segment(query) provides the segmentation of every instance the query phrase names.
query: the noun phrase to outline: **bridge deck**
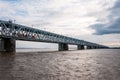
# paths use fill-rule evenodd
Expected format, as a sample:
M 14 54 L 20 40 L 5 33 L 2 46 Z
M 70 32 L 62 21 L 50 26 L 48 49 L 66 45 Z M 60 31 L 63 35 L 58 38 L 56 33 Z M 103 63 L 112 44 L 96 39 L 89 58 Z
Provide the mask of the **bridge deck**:
M 86 41 L 73 38 L 64 36 L 62 35 L 57 34 L 41 30 L 33 28 L 32 28 L 25 26 L 13 23 L 9 21 L 1 21 L 0 19 L 0 37 L 3 38 L 12 38 L 18 40 L 33 41 L 42 42 L 57 43 L 63 43 L 77 45 L 82 45 L 91 46 L 104 47 L 108 47 L 103 45 L 102 45 Z

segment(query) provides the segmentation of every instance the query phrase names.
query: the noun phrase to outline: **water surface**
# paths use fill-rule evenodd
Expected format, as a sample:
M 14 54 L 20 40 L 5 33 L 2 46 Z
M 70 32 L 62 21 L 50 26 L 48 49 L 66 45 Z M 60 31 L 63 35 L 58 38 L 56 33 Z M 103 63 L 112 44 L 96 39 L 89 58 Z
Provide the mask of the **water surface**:
M 33 50 L 30 52 L 24 51 L 24 50 L 20 53 L 18 53 L 18 52 L 14 54 L 6 53 L 3 54 L 2 52 L 0 55 L 0 80 L 120 80 L 120 49 L 96 49 L 94 50 L 88 50 L 70 51 L 65 51 L 59 52 L 55 51 L 45 52 L 32 52 Z

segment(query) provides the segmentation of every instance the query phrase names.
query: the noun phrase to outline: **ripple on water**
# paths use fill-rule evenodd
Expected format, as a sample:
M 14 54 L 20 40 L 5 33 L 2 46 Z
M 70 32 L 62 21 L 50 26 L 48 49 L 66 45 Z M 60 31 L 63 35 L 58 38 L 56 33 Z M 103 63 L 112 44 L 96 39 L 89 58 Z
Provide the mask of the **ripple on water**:
M 45 53 L 39 52 L 21 53 L 11 54 L 7 53 L 3 54 L 0 54 L 0 80 L 120 80 L 120 50 L 107 49 L 101 50 L 103 49 L 97 50 L 97 49 L 95 50 L 84 50 L 76 51 L 50 52 L 43 52 Z

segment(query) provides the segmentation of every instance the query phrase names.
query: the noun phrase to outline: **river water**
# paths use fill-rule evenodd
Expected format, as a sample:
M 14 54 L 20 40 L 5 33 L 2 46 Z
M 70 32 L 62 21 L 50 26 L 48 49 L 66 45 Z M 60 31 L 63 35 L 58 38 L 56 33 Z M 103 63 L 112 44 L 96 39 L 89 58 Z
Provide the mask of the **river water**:
M 40 51 L 34 52 L 36 50 L 27 50 L 31 52 L 28 52 L 21 49 L 22 52 L 21 53 L 19 49 L 18 52 L 14 54 L 10 53 L 0 53 L 0 80 L 120 80 L 120 49 L 96 49 L 92 50 L 66 51 L 60 51 L 62 52 L 55 51 L 45 52 L 47 51 L 39 52 Z

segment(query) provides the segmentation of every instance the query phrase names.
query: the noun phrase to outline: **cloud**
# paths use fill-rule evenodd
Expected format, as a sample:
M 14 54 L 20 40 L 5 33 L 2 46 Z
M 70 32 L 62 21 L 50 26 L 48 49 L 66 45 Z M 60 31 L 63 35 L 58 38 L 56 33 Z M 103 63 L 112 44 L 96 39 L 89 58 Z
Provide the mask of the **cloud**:
M 110 34 L 114 34 L 118 33 L 119 35 L 120 31 L 120 18 L 116 19 L 114 22 L 107 24 L 96 24 L 92 26 L 91 27 L 96 30 L 96 33 L 94 34 L 99 35 Z
M 99 0 L 0 0 L 0 19 L 4 20 L 8 20 L 10 19 L 14 20 L 15 19 L 17 24 L 20 24 L 35 28 L 52 32 L 63 35 L 86 40 L 91 40 L 91 42 L 94 38 L 92 34 L 96 29 L 96 34 L 110 34 L 111 32 L 111 30 L 114 34 L 117 30 L 119 32 L 119 16 L 119 5 L 116 3 L 118 3 L 117 1 L 113 7 L 113 5 L 116 0 L 103 0 L 105 1 Z M 21 42 L 19 43 L 18 41 L 19 45 L 17 46 L 22 46 Z M 94 26 L 91 29 L 90 25 Z M 114 26 L 116 23 L 116 28 L 114 28 Z M 112 41 L 113 39 L 110 35 L 111 39 Z M 87 37 L 86 38 L 87 34 L 89 37 Z M 97 42 L 97 40 L 93 41 L 96 42 Z M 85 38 L 81 37 L 84 36 Z M 96 27 L 99 26 L 101 27 Z M 102 39 L 101 37 L 100 39 Z M 98 23 L 100 24 L 97 24 Z M 37 46 L 37 43 L 36 44 Z
M 93 33 L 89 31 L 92 31 L 88 28 L 87 27 L 88 25 L 93 24 L 96 18 L 94 17 L 86 17 L 85 15 L 91 12 L 91 10 L 94 11 L 93 9 L 94 8 L 86 5 L 89 4 L 97 7 L 97 5 L 99 3 L 94 3 L 95 0 L 91 1 L 85 0 L 88 2 L 86 3 L 85 1 L 81 0 L 58 0 L 60 1 L 52 0 L 33 0 L 35 1 L 29 0 L 20 0 L 22 1 L 14 0 L 11 1 L 7 0 L 2 0 L 1 3 L 1 9 L 0 7 L 1 16 L 0 18 L 4 20 L 13 19 L 15 19 L 17 23 L 29 26 L 34 25 L 33 27 L 35 28 L 42 29 L 46 28 L 48 30 L 52 32 L 53 30 L 56 33 L 68 34 L 67 32 L 69 32 L 69 34 L 68 36 L 72 34 L 77 35 L 84 35 Z M 80 30 L 82 34 L 75 34 L 79 32 Z M 99 10 L 100 8 L 100 6 L 98 6 Z M 62 26 L 63 24 L 64 26 L 64 27 Z M 75 29 L 74 30 L 74 31 L 71 30 Z M 88 10 L 91 9 L 90 11 Z
M 120 34 L 120 10 L 119 12 L 120 8 L 120 4 L 119 6 L 120 2 L 119 0 L 117 0 L 113 7 L 112 7 L 107 10 L 111 13 L 107 16 L 107 21 L 109 21 L 105 23 L 101 22 L 97 23 L 98 24 L 91 25 L 91 28 L 95 30 L 97 32 L 93 33 L 97 35 L 112 34 Z

